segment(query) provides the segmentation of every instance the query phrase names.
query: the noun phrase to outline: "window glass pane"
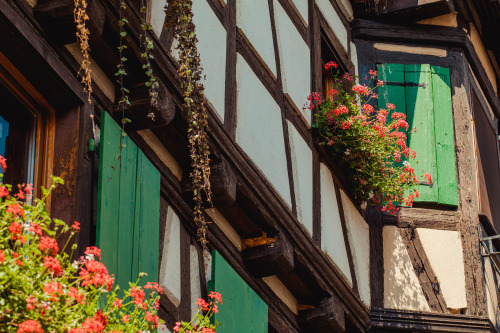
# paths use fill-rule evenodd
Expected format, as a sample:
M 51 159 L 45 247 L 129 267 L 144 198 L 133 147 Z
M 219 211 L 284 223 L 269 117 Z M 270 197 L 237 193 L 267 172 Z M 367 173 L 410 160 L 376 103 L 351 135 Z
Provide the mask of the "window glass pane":
M 35 151 L 36 125 L 36 115 L 30 111 L 18 100 L 10 93 L 2 87 L 0 87 L 0 97 L 2 101 L 0 105 L 0 155 L 4 156 L 7 160 L 7 169 L 4 173 L 4 182 L 15 185 L 18 184 L 32 184 L 34 177 Z

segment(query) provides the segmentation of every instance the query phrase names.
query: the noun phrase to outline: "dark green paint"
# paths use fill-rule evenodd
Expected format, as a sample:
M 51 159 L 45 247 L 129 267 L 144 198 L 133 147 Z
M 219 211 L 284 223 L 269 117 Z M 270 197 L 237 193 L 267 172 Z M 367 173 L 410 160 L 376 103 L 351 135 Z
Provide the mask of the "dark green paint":
M 209 291 L 216 291 L 221 293 L 223 304 L 219 306 L 219 313 L 214 315 L 214 319 L 220 322 L 221 326 L 217 329 L 217 333 L 268 333 L 268 308 L 266 304 L 245 282 L 232 268 L 217 251 L 213 251 L 212 256 L 212 279 L 208 285 Z

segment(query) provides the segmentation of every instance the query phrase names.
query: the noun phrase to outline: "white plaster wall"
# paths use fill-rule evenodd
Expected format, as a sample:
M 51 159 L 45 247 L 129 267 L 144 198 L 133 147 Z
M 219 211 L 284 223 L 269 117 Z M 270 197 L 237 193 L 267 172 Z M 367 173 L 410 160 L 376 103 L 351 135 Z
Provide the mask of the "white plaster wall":
M 345 241 L 343 235 L 339 211 L 332 174 L 326 165 L 321 162 L 320 169 L 321 199 L 321 242 L 322 250 L 330 256 L 334 262 L 340 269 L 350 282 L 352 283 L 352 277 L 350 271 L 349 262 L 347 254 Z
M 271 22 L 268 1 L 266 0 L 236 0 L 236 25 L 241 28 L 247 38 L 275 76 L 277 75 L 275 57 L 271 26 Z
M 240 54 L 237 54 L 237 118 L 236 141 L 257 165 L 286 202 L 291 206 L 291 199 L 283 134 L 281 110 L 275 101 Z
M 174 304 L 179 305 L 181 297 L 181 276 L 179 266 L 180 268 L 180 222 L 179 218 L 171 208 L 168 208 L 166 220 L 165 233 L 163 244 L 162 260 L 160 264 L 159 273 L 159 283 L 165 294 Z
M 355 72 L 354 74 L 357 76 L 359 75 L 359 70 L 357 52 L 356 45 L 352 42 L 350 42 L 350 49 L 351 55 L 350 53 L 351 60 L 354 66 Z
M 400 234 L 398 228 L 394 226 L 385 226 L 383 229 L 383 248 L 384 270 L 384 307 L 395 309 L 422 311 L 430 311 L 430 309 L 424 295 L 418 279 Z
M 325 19 L 337 38 L 343 46 L 345 51 L 347 51 L 348 41 L 348 35 L 347 31 L 335 9 L 331 4 L 330 0 L 317 0 L 316 3 L 322 14 Z
M 152 26 L 152 30 L 156 35 L 159 39 L 165 22 L 165 15 L 164 8 L 166 4 L 166 0 L 149 0 L 148 3 L 149 13 L 148 11 L 149 17 L 149 22 Z
M 348 21 L 352 21 L 353 17 L 354 18 L 353 14 L 353 10 L 350 0 L 337 0 L 337 2 L 342 11 L 343 15 L 345 16 Z
M 190 282 L 191 290 L 190 288 L 191 294 L 191 319 L 196 315 L 198 309 L 195 303 L 197 299 L 202 297 L 201 290 L 201 284 L 199 266 L 199 262 L 198 253 L 194 245 L 190 245 Z
M 193 20 L 196 26 L 196 30 L 198 41 L 197 45 L 200 56 L 204 79 L 201 80 L 205 88 L 204 93 L 208 100 L 216 110 L 219 117 L 223 122 L 224 116 L 225 83 L 226 47 L 226 31 L 209 5 L 206 0 L 197 0 L 193 2 Z
M 308 0 L 293 0 L 293 3 L 307 25 L 308 23 Z
M 308 46 L 305 42 L 281 5 L 277 0 L 274 0 L 274 10 L 279 49 L 280 61 L 284 92 L 289 94 L 290 97 L 306 122 L 310 125 L 311 121 L 311 112 L 303 108 L 307 101 L 307 97 L 310 93 L 311 87 L 310 60 L 310 50 Z
M 368 225 L 358 211 L 354 205 L 343 191 L 341 191 L 341 195 L 350 246 L 353 259 L 355 265 L 355 269 L 360 296 L 362 301 L 368 306 L 370 306 L 370 250 L 369 229 Z
M 294 187 L 298 220 L 307 228 L 312 236 L 313 220 L 313 210 L 312 205 L 313 191 L 312 184 L 313 180 L 312 163 L 312 151 L 294 126 L 287 120 L 290 142 L 291 158 L 292 164 Z
M 463 251 L 458 231 L 451 231 L 431 229 L 418 228 L 417 231 L 426 254 L 433 270 L 439 282 L 440 288 L 448 308 L 455 309 L 461 309 L 467 307 L 463 258 Z

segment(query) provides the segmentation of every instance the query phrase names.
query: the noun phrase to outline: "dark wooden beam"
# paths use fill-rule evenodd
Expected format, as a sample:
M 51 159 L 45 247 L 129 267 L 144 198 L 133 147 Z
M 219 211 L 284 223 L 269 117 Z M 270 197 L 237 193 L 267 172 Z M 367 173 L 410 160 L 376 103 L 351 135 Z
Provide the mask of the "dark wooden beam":
M 341 303 L 335 296 L 331 296 L 320 301 L 318 306 L 312 309 L 307 309 L 299 311 L 298 320 L 299 320 L 299 324 L 302 328 L 304 332 L 327 333 L 341 333 L 346 332 L 345 317 L 344 311 Z
M 372 320 L 370 332 L 404 331 L 433 332 L 441 332 L 482 333 L 491 332 L 488 317 L 468 316 L 449 314 L 410 311 L 376 308 L 372 308 L 371 315 Z
M 383 229 L 382 212 L 380 212 L 374 207 L 369 206 L 367 209 L 367 221 L 369 225 L 370 249 L 370 280 L 371 302 L 371 307 L 383 307 L 384 291 L 384 269 L 383 246 Z
M 124 124 L 125 131 L 135 131 L 165 126 L 174 118 L 176 110 L 171 94 L 160 80 L 158 90 L 158 101 L 156 105 L 151 105 L 151 99 L 149 95 L 149 89 L 144 82 L 138 84 L 130 89 L 129 99 L 130 104 L 125 110 L 121 104 L 115 105 L 113 112 L 113 116 L 119 120 L 127 118 L 132 120 Z
M 388 214 L 384 212 L 383 215 L 383 225 L 394 225 L 400 228 L 427 228 L 445 230 L 451 230 L 455 231 L 458 230 L 458 225 L 460 221 L 460 214 L 456 211 L 416 208 L 408 208 L 402 207 L 397 215 Z
M 76 25 L 74 21 L 74 0 L 39 0 L 34 8 L 34 13 L 35 17 L 51 39 L 61 45 L 68 44 L 76 42 Z M 90 34 L 93 38 L 102 34 L 105 18 L 105 11 L 99 0 L 90 0 L 86 9 L 87 14 L 90 19 L 86 22 L 86 26 L 89 30 Z
M 265 277 L 280 274 L 285 274 L 292 270 L 294 266 L 294 262 L 293 249 L 290 243 L 282 233 L 278 233 L 272 242 L 264 245 L 249 247 L 243 250 L 242 255 L 244 265 L 251 274 L 256 277 Z
M 407 20 L 409 19 L 414 21 L 437 16 L 453 12 L 454 8 L 452 2 L 447 0 L 438 0 L 428 1 L 421 5 L 419 0 L 354 0 L 353 8 L 356 17 L 363 18 L 381 18 Z

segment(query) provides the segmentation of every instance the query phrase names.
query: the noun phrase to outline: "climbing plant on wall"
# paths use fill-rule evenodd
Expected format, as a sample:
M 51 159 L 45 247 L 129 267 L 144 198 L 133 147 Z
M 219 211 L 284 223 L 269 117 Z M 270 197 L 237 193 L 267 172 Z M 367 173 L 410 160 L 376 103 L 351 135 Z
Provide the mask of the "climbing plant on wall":
M 205 195 L 207 204 L 211 205 L 210 169 L 209 149 L 207 133 L 207 121 L 206 100 L 203 92 L 204 88 L 200 81 L 202 77 L 202 67 L 200 63 L 200 58 L 197 48 L 197 41 L 195 27 L 193 22 L 192 1 L 167 0 L 167 5 L 165 9 L 168 25 L 173 31 L 174 37 L 178 42 L 177 49 L 179 53 L 179 66 L 178 73 L 180 78 L 184 104 L 188 119 L 188 142 L 191 160 L 192 171 L 190 175 L 192 180 L 194 207 L 194 219 L 199 227 L 198 236 L 204 250 L 206 250 L 206 235 L 207 223 L 205 219 L 203 194 Z

